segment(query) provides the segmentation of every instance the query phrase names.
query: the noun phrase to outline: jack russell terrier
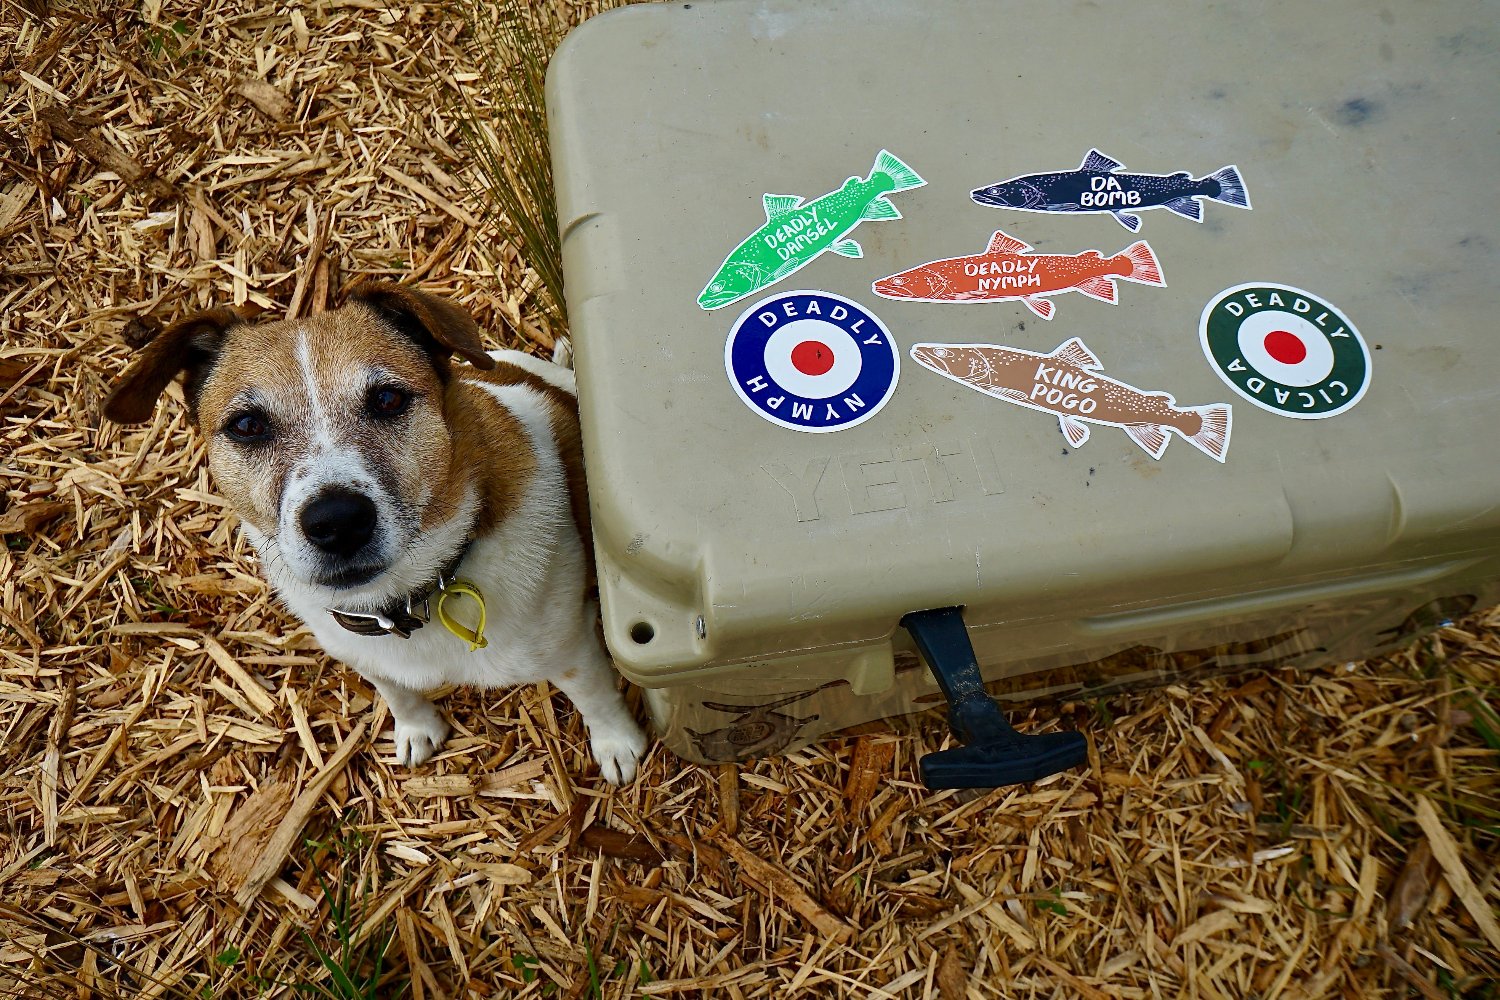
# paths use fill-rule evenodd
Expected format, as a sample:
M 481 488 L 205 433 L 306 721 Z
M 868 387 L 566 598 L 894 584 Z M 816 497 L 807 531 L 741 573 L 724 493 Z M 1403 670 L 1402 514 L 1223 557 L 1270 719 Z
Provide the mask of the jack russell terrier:
M 393 283 L 366 281 L 352 290 L 344 307 L 304 319 L 252 324 L 225 307 L 191 315 L 167 327 L 136 358 L 104 405 L 105 416 L 122 424 L 148 420 L 163 389 L 181 372 L 190 417 L 205 437 L 213 479 L 238 515 L 268 579 L 287 607 L 305 622 L 326 651 L 370 680 L 392 709 L 397 761 L 409 767 L 424 763 L 443 743 L 450 728 L 423 692 L 449 683 L 493 687 L 549 680 L 569 696 L 587 723 L 592 752 L 605 779 L 618 786 L 633 780 L 646 737 L 625 706 L 601 639 L 592 587 L 592 554 L 573 372 L 513 350 L 486 353 L 473 317 L 447 300 Z M 449 364 L 455 352 L 473 367 Z

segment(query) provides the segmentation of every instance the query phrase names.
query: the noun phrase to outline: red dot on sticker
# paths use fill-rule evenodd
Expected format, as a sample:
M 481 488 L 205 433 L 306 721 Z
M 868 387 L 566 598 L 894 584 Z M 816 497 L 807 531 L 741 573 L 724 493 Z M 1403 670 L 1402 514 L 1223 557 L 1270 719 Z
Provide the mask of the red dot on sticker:
M 1264 337 L 1264 347 L 1268 355 L 1277 362 L 1288 365 L 1298 364 L 1305 360 L 1307 353 L 1306 346 L 1300 338 L 1291 332 L 1275 329 Z
M 825 374 L 833 367 L 834 361 L 833 353 L 828 346 L 818 341 L 808 340 L 800 343 L 793 348 L 790 359 L 793 366 L 804 375 L 817 376 Z

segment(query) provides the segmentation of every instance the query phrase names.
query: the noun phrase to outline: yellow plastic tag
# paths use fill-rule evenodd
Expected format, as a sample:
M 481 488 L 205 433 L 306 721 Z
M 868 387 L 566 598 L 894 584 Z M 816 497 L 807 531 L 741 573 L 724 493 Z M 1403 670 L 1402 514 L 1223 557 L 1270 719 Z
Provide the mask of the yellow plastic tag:
M 468 643 L 470 652 L 487 647 L 488 643 L 483 634 L 486 622 L 486 610 L 483 596 L 476 586 L 464 580 L 453 580 L 438 594 L 436 604 L 436 616 L 441 625 L 453 634 Z M 445 609 L 445 604 L 450 597 L 461 596 L 470 598 L 478 607 L 478 626 L 472 630 L 456 621 Z

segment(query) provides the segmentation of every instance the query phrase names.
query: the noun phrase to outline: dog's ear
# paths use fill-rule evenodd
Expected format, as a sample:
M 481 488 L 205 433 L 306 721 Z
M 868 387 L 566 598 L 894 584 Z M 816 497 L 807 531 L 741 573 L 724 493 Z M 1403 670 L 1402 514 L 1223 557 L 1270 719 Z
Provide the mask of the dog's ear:
M 185 370 L 189 373 L 185 389 L 190 411 L 195 411 L 198 391 L 207 368 L 218 354 L 226 331 L 243 319 L 229 308 L 218 308 L 192 314 L 167 326 L 151 340 L 131 364 L 104 404 L 103 412 L 108 419 L 120 423 L 136 423 L 148 420 L 160 395 L 178 373 Z
M 444 298 L 393 282 L 366 280 L 353 287 L 347 296 L 350 300 L 362 302 L 392 322 L 405 334 L 413 339 L 437 361 L 445 360 L 452 353 L 457 353 L 480 369 L 493 369 L 496 363 L 485 351 L 478 326 L 468 312 Z

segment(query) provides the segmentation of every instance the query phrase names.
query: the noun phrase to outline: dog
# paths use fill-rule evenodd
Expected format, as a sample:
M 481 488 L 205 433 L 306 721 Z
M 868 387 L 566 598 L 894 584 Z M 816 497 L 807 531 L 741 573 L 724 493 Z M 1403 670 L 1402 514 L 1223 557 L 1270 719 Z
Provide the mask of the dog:
M 489 688 L 548 680 L 567 694 L 584 718 L 601 776 L 616 786 L 632 781 L 647 740 L 621 697 L 602 639 L 593 591 L 592 549 L 573 371 L 517 351 L 486 352 L 473 317 L 444 298 L 388 281 L 366 281 L 353 288 L 340 308 L 306 318 L 255 324 L 224 307 L 196 313 L 165 327 L 135 358 L 105 401 L 104 416 L 127 425 L 148 420 L 165 388 L 180 374 L 189 416 L 206 441 L 211 474 L 259 557 L 262 571 L 288 609 L 304 621 L 326 651 L 371 681 L 392 710 L 397 763 L 413 768 L 427 761 L 448 736 L 449 725 L 423 692 L 451 682 Z

